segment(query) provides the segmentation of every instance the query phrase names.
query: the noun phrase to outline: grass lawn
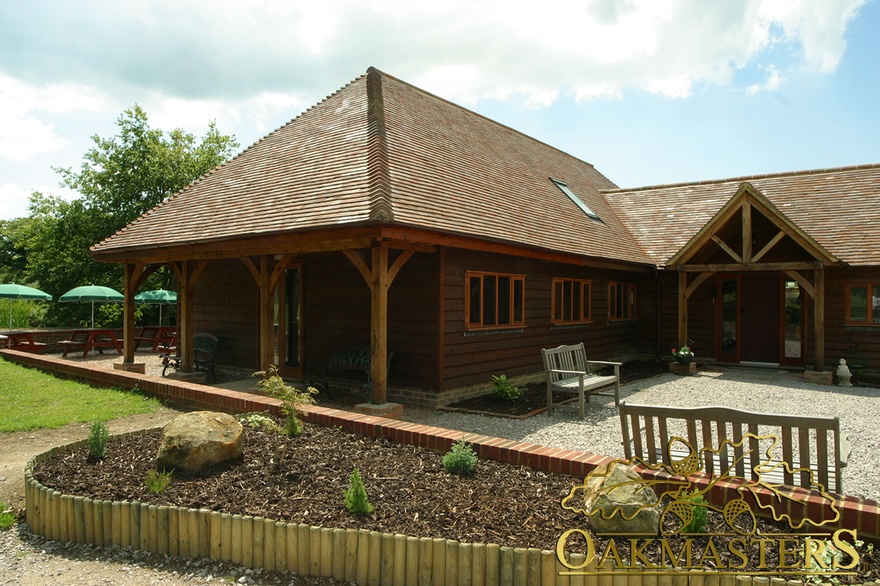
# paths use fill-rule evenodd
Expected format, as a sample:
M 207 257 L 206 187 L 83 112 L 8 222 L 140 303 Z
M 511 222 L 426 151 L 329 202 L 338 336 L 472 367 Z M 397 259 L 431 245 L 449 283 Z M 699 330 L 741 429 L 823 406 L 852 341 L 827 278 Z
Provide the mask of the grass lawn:
M 58 378 L 35 369 L 28 368 L 0 359 L 0 432 L 21 431 L 45 428 L 55 428 L 74 422 L 89 423 L 98 420 L 102 421 L 133 414 L 153 412 L 161 406 L 159 400 L 134 392 L 118 389 L 100 388 L 77 382 Z

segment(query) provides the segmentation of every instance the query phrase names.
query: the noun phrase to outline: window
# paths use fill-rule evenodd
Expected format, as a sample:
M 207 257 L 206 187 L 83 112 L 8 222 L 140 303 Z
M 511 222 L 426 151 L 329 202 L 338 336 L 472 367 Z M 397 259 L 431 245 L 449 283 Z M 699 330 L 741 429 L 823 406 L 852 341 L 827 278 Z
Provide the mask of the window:
M 552 281 L 552 313 L 551 324 L 587 323 L 591 322 L 591 281 L 555 278 Z
M 524 276 L 518 275 L 475 272 L 466 273 L 467 317 L 467 329 L 477 329 L 518 327 L 524 325 Z
M 872 284 L 846 285 L 846 324 L 851 325 L 880 325 L 880 283 Z
M 609 320 L 632 320 L 636 318 L 636 287 L 634 284 L 613 282 L 609 284 Z
M 597 214 L 578 196 L 570 189 L 566 182 L 550 177 L 550 180 L 564 193 L 589 217 L 596 220 L 601 220 Z

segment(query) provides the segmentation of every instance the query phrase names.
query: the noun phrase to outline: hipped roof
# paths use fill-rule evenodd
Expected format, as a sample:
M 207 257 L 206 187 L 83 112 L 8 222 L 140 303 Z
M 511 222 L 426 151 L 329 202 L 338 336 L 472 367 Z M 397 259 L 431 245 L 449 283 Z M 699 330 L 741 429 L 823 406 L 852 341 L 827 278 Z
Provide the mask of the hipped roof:
M 600 191 L 617 187 L 589 164 L 505 126 L 421 90 L 373 68 L 359 78 L 184 189 L 92 249 L 96 255 L 125 253 L 134 258 L 147 249 L 361 225 L 393 225 L 592 258 L 645 265 L 652 263 Z M 590 218 L 551 181 L 550 177 L 563 180 L 602 220 Z
M 856 266 L 880 265 L 880 223 L 875 210 L 880 202 L 880 164 L 742 177 L 704 182 L 607 191 L 604 195 L 630 229 L 642 248 L 656 265 L 663 266 L 736 194 L 744 183 L 749 183 L 782 214 L 845 265 Z

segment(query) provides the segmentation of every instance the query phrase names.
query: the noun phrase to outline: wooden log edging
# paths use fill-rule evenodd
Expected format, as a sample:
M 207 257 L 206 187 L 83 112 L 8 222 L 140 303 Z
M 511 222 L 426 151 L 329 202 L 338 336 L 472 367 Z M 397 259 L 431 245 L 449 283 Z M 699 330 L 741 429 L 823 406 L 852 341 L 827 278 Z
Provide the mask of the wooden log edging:
M 249 568 L 292 573 L 304 576 L 327 577 L 363 585 L 404 586 L 421 584 L 491 586 L 574 586 L 604 584 L 624 584 L 628 586 L 656 586 L 665 582 L 688 586 L 767 586 L 767 577 L 709 575 L 696 571 L 693 576 L 660 577 L 622 568 L 616 576 L 569 576 L 554 551 L 385 533 L 363 529 L 328 528 L 200 509 L 153 505 L 134 501 L 110 501 L 67 495 L 43 485 L 33 477 L 34 466 L 55 456 L 84 447 L 88 440 L 80 440 L 33 456 L 25 468 L 26 519 L 31 532 L 51 540 L 99 546 L 128 548 L 157 554 L 222 561 Z M 775 578 L 768 581 L 779 586 L 802 583 Z M 139 430 L 113 436 L 118 439 L 155 430 Z M 583 561 L 583 555 L 573 554 L 569 562 L 576 566 Z M 588 569 L 595 570 L 595 559 Z

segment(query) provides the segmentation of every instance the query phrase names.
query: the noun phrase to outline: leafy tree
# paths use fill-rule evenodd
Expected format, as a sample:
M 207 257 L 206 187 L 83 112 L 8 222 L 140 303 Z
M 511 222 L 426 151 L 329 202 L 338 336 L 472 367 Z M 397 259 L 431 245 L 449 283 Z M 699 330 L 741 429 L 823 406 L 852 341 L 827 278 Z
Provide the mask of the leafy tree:
M 57 297 L 75 286 L 93 284 L 122 289 L 122 267 L 114 263 L 96 263 L 89 254 L 89 248 L 108 237 L 231 156 L 239 145 L 234 137 L 221 134 L 212 121 L 207 132 L 200 140 L 178 128 L 167 133 L 150 127 L 146 112 L 136 104 L 117 118 L 118 134 L 110 138 L 92 137 L 94 145 L 84 156 L 80 168 L 54 168 L 62 177 L 61 185 L 76 190 L 82 196 L 69 202 L 53 195 L 31 194 L 30 215 L 10 238 L 10 242 L 0 241 L 0 274 L 17 271 L 28 281 Z M 45 325 L 85 324 L 91 310 L 80 304 L 51 304 Z M 104 304 L 96 315 L 96 323 L 118 323 L 122 306 L 115 304 Z M 168 271 L 156 271 L 145 288 L 174 288 L 173 275 Z M 26 251 L 27 265 L 23 272 L 16 262 L 18 251 Z

